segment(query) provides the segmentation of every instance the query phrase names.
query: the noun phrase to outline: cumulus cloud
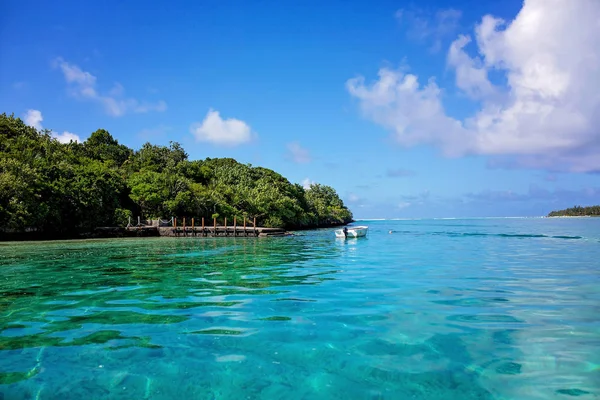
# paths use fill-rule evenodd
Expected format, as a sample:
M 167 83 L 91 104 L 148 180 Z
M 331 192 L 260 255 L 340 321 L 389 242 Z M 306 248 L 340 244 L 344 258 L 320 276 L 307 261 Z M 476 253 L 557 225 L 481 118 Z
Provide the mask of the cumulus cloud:
M 313 185 L 317 183 L 313 181 L 308 178 L 306 178 L 302 181 L 302 185 L 305 190 L 308 190 Z
M 43 117 L 41 111 L 32 109 L 28 109 L 24 117 L 24 123 L 40 131 L 44 129 L 42 125 Z M 65 131 L 61 134 L 51 131 L 50 133 L 52 137 L 62 143 L 69 143 L 70 141 L 81 142 L 81 140 L 78 135 Z
M 434 79 L 430 79 L 424 86 L 420 85 L 417 76 L 384 68 L 379 71 L 379 79 L 372 84 L 366 84 L 364 77 L 351 78 L 347 83 L 347 88 L 351 95 L 359 99 L 361 108 L 364 114 L 375 122 L 395 132 L 395 137 L 398 142 L 406 146 L 411 146 L 423 143 L 439 144 L 449 153 L 461 153 L 465 144 L 461 140 L 464 133 L 464 129 L 461 122 L 447 116 L 441 101 L 441 91 Z
M 52 132 L 52 137 L 53 137 L 57 140 L 62 143 L 68 143 L 72 141 L 77 142 L 81 142 L 81 141 L 78 135 L 71 133 L 67 131 L 65 131 L 61 134 L 57 134 L 59 133 Z
M 288 159 L 289 159 L 296 163 L 309 163 L 312 159 L 308 150 L 304 148 L 297 142 L 292 142 L 287 144 L 288 155 Z
M 454 68 L 456 76 L 456 86 L 472 98 L 477 99 L 487 98 L 496 92 L 488 77 L 488 72 L 482 62 L 479 58 L 472 58 L 464 51 L 464 47 L 468 45 L 471 41 L 470 36 L 460 35 L 458 39 L 453 42 L 449 49 L 447 59 L 448 65 Z
M 600 33 L 600 2 L 593 0 L 526 0 L 516 18 L 508 23 L 489 15 L 484 17 L 475 29 L 475 43 L 480 57 L 473 57 L 466 53 L 471 37 L 461 35 L 452 45 L 448 53 L 448 65 L 456 72 L 456 86 L 481 104 L 479 110 L 467 118 L 460 120 L 447 115 L 442 102 L 443 92 L 432 77 L 422 85 L 416 75 L 386 68 L 381 69 L 375 82 L 367 84 L 363 77 L 350 79 L 346 84 L 350 94 L 359 100 L 361 109 L 366 117 L 393 131 L 398 142 L 404 145 L 430 144 L 438 146 L 447 155 L 479 154 L 503 157 L 519 167 L 552 169 L 579 172 L 600 171 L 600 97 L 597 89 L 600 85 L 600 48 L 596 43 Z M 506 85 L 494 85 L 487 75 L 492 70 L 504 75 Z
M 130 113 L 136 113 L 161 112 L 167 110 L 167 105 L 164 101 L 152 102 L 148 102 L 140 101 L 134 98 L 128 98 L 124 96 L 124 89 L 122 85 L 117 83 L 106 93 L 99 92 L 97 88 L 97 78 L 89 72 L 84 71 L 76 65 L 69 63 L 61 58 L 57 58 L 53 63 L 54 67 L 60 69 L 68 85 L 70 94 L 76 98 L 95 102 L 101 105 L 107 114 L 117 117 Z
M 202 122 L 192 124 L 190 128 L 191 133 L 195 136 L 196 140 L 202 142 L 208 142 L 216 145 L 229 146 L 236 146 L 250 141 L 252 137 L 252 131 L 249 125 L 243 121 L 232 118 L 223 119 L 218 111 L 210 109 Z
M 24 123 L 38 130 L 42 130 L 42 127 L 41 122 L 43 121 L 43 117 L 41 112 L 39 110 L 29 109 L 26 113 L 24 117 Z

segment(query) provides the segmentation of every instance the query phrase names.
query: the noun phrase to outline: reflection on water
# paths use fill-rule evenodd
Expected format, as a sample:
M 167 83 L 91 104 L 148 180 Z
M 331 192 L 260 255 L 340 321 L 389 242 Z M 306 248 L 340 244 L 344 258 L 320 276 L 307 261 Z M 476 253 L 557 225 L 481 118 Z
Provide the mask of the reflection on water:
M 530 399 L 599 396 L 600 290 L 599 256 L 597 228 L 564 221 L 527 224 L 494 220 L 465 223 L 458 220 L 441 222 L 387 221 L 372 223 L 368 239 L 335 241 L 332 230 L 305 232 L 290 238 L 191 238 L 0 244 L 0 393 L 6 398 L 208 398 L 299 398 Z

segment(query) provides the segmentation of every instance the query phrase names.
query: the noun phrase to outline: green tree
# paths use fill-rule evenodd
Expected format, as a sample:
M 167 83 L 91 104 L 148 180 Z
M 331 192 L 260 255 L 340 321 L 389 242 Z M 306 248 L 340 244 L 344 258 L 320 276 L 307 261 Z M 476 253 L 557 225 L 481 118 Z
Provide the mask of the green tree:
M 306 198 L 309 208 L 314 212 L 317 225 L 321 226 L 322 225 L 343 224 L 352 220 L 352 213 L 344 206 L 343 202 L 332 187 L 318 184 L 312 184 L 308 190 L 306 190 Z
M 548 214 L 549 217 L 568 216 L 600 216 L 600 204 L 595 206 L 587 206 L 589 207 L 576 206 L 569 208 L 563 210 L 553 211 Z
M 113 163 L 117 166 L 121 166 L 133 154 L 132 150 L 125 146 L 119 144 L 117 140 L 113 138 L 109 132 L 103 129 L 99 129 L 91 134 L 89 138 L 83 143 L 83 148 L 87 157 L 97 160 L 106 161 Z
M 124 225 L 130 217 L 141 216 L 145 218 L 192 217 L 211 217 L 215 213 L 221 218 L 256 218 L 259 225 L 292 228 L 304 228 L 335 225 L 350 222 L 353 216 L 330 186 L 314 185 L 307 190 L 272 170 L 239 163 L 231 157 L 188 161 L 188 155 L 179 143 L 172 142 L 167 146 L 158 146 L 146 143 L 137 152 L 121 144 L 107 131 L 102 129 L 96 131 L 82 144 L 74 142 L 63 144 L 52 138 L 49 130 L 38 131 L 13 115 L 1 114 L 0 119 L 0 232 L 36 230 L 47 234 L 58 233 L 74 234 L 104 225 Z

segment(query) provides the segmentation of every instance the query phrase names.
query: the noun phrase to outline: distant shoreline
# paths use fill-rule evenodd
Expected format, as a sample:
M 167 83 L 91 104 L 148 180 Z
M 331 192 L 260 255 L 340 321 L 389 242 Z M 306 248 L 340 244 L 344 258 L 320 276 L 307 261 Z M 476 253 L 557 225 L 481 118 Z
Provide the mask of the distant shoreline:
M 553 211 L 548 214 L 548 217 L 571 218 L 578 218 L 595 217 L 600 216 L 600 205 L 593 206 L 586 206 L 584 207 L 580 206 L 576 206 L 566 209 Z
M 585 215 L 581 216 L 548 216 L 544 218 L 591 218 L 600 217 L 600 216 L 594 215 Z
M 582 216 L 528 216 L 506 217 L 452 217 L 418 218 L 358 218 L 353 222 L 367 222 L 371 221 L 374 222 L 397 221 L 441 221 L 464 220 L 479 220 L 502 219 L 535 219 L 558 218 L 596 218 L 600 217 L 600 215 L 586 215 Z

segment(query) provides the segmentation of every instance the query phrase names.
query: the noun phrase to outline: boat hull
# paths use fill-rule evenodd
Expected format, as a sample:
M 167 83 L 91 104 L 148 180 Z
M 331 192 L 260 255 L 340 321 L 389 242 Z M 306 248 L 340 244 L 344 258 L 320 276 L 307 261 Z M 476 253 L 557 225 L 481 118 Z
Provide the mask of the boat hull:
M 367 235 L 368 231 L 368 227 L 366 226 L 358 226 L 356 227 L 348 228 L 347 233 L 347 237 L 344 234 L 344 233 L 343 229 L 339 229 L 335 231 L 336 238 L 353 238 L 364 237 Z

